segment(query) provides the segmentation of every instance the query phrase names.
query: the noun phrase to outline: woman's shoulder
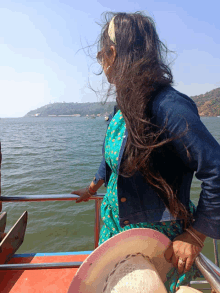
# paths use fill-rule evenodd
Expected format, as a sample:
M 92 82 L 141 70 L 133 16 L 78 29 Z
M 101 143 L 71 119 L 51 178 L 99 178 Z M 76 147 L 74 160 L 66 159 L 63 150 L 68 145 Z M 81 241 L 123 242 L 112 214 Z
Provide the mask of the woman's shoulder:
M 196 105 L 194 101 L 188 96 L 185 94 L 178 91 L 171 86 L 165 86 L 167 87 L 163 87 L 154 98 L 152 102 L 152 106 L 155 108 L 162 107 L 160 106 L 166 107 L 171 104 L 188 104 L 194 106 Z
M 171 112 L 174 114 L 178 114 L 176 115 L 187 113 L 192 111 L 194 114 L 198 115 L 198 111 L 197 107 L 195 103 L 191 98 L 184 94 L 178 91 L 171 86 L 166 86 L 168 87 L 165 87 L 161 90 L 159 92 L 154 98 L 152 102 L 152 107 L 151 109 L 152 113 L 152 117 L 165 116 L 166 116 L 166 114 Z

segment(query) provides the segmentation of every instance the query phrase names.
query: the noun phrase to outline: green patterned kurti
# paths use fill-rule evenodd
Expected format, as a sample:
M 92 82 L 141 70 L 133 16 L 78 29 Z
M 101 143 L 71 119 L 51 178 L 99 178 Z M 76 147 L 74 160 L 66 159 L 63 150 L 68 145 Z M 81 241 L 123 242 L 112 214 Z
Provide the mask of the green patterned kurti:
M 107 192 L 102 202 L 101 209 L 101 217 L 104 223 L 100 233 L 99 245 L 106 241 L 111 237 L 119 233 L 129 229 L 136 228 L 149 228 L 154 229 L 164 234 L 171 240 L 172 240 L 178 235 L 183 233 L 183 226 L 181 221 L 175 221 L 157 222 L 151 223 L 145 222 L 134 224 L 127 225 L 123 228 L 120 227 L 119 220 L 119 213 L 117 193 L 117 181 L 118 177 L 117 173 L 118 163 L 118 159 L 119 153 L 123 139 L 124 134 L 126 127 L 124 119 L 120 110 L 115 114 L 108 127 L 106 134 L 105 143 L 105 159 L 107 163 L 110 167 L 112 171 L 108 184 L 107 188 Z M 177 288 L 181 285 L 187 284 L 198 272 L 196 270 L 194 265 L 191 270 L 186 274 L 179 276 L 175 270 L 171 270 L 166 286 L 169 292 L 175 292 L 175 288 Z M 193 209 L 193 204 L 191 203 L 191 209 Z

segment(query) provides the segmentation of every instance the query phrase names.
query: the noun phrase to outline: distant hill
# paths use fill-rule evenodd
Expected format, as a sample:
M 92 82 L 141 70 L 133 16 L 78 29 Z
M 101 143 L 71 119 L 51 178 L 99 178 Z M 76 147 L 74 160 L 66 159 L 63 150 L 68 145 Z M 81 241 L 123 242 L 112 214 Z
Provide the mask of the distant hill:
M 28 112 L 24 117 L 33 116 L 38 116 L 42 117 L 64 115 L 74 115 L 78 114 L 81 116 L 91 115 L 95 115 L 99 114 L 102 116 L 110 114 L 113 110 L 115 102 L 107 102 L 104 106 L 100 103 L 96 102 L 97 103 L 57 103 L 49 104 L 32 111 Z M 220 116 L 220 87 L 201 95 L 195 96 L 190 96 L 195 102 L 198 108 L 200 116 Z
M 196 96 L 191 96 L 192 100 L 193 99 L 197 106 L 199 111 L 200 116 L 220 116 L 220 88 L 217 88 L 215 89 L 204 94 L 203 94 Z
M 95 115 L 100 114 L 102 117 L 106 114 L 110 114 L 113 110 L 113 108 L 115 104 L 115 102 L 107 102 L 104 106 L 100 103 L 96 102 L 97 103 L 55 103 L 46 105 L 35 110 L 33 110 L 29 112 L 24 116 L 27 117 L 34 116 L 45 117 L 49 116 L 68 115 L 75 115 L 79 114 L 81 116 L 91 115 Z

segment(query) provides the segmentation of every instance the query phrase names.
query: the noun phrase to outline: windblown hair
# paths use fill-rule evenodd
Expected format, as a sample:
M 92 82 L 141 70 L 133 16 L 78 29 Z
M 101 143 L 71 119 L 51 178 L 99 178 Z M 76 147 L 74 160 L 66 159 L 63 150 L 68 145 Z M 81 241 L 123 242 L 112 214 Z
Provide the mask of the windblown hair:
M 99 44 L 100 48 L 98 55 L 98 59 L 104 59 L 111 54 L 110 46 L 115 46 L 117 54 L 115 61 L 112 67 L 114 83 L 116 88 L 117 99 L 117 104 L 123 115 L 128 133 L 128 139 L 126 145 L 124 159 L 120 172 L 123 176 L 132 176 L 136 171 L 140 171 L 146 180 L 156 191 L 170 211 L 173 216 L 178 216 L 185 220 L 186 224 L 189 220 L 190 214 L 182 203 L 178 200 L 175 188 L 170 183 L 169 184 L 155 167 L 155 153 L 173 139 L 161 139 L 162 135 L 166 131 L 165 127 L 161 128 L 151 123 L 151 109 L 150 105 L 156 93 L 166 86 L 172 85 L 173 79 L 171 70 L 166 62 L 166 58 L 169 51 L 163 42 L 161 42 L 157 33 L 154 22 L 152 18 L 142 13 L 138 12 L 133 14 L 121 13 L 109 13 L 105 16 L 107 21 L 103 28 Z M 116 45 L 111 41 L 108 34 L 109 21 L 115 15 L 114 21 L 115 29 Z

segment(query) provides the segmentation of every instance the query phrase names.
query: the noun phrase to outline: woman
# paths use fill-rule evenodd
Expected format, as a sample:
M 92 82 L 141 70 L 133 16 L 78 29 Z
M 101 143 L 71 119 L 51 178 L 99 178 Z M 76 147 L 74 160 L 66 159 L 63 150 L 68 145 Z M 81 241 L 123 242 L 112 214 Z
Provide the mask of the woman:
M 95 177 L 89 187 L 71 192 L 80 196 L 76 202 L 86 201 L 90 196 L 94 195 L 104 182 L 107 187 L 107 192 L 102 202 L 101 215 L 104 223 L 100 235 L 100 244 L 114 235 L 125 230 L 139 227 L 155 229 L 163 233 L 171 239 L 172 243 L 165 253 L 165 258 L 177 268 L 180 275 L 179 283 L 181 284 L 181 275 L 188 280 L 197 275 L 193 265 L 196 256 L 201 252 L 206 236 L 220 240 L 220 146 L 207 130 L 200 120 L 195 103 L 188 97 L 172 88 L 173 77 L 170 69 L 164 59 L 164 53 L 168 52 L 167 48 L 159 39 L 152 19 L 140 13 L 129 14 L 123 13 L 116 13 L 112 19 L 106 23 L 101 34 L 100 50 L 97 57 L 110 84 L 115 84 L 117 96 L 117 105 L 111 118 L 106 134 L 103 151 L 103 160 Z M 202 189 L 198 206 L 196 212 L 190 198 L 190 188 L 194 172 L 197 178 L 202 180 Z

